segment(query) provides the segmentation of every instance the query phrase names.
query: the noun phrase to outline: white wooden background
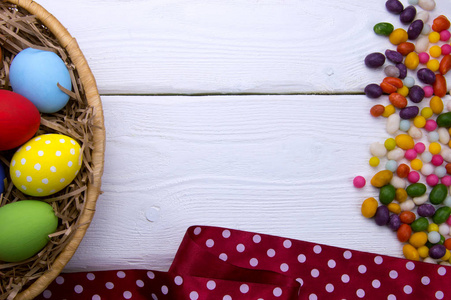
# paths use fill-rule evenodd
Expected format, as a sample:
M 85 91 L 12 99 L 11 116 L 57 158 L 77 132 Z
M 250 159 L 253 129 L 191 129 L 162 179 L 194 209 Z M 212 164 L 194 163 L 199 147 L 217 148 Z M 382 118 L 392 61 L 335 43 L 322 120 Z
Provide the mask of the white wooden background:
M 363 59 L 368 53 L 393 48 L 385 38 L 375 35 L 372 30 L 374 24 L 385 20 L 401 27 L 398 16 L 386 12 L 385 1 L 339 0 L 308 1 L 304 0 L 121 0 L 41 0 L 37 1 L 57 17 L 77 40 L 95 75 L 104 106 L 107 141 L 103 192 L 98 201 L 96 216 L 84 239 L 66 271 L 136 268 L 167 270 L 187 227 L 194 224 L 224 226 L 401 257 L 401 246 L 394 233 L 360 216 L 360 205 L 365 198 L 376 195 L 376 190 L 369 185 L 358 191 L 352 184 L 353 176 L 362 175 L 369 180 L 374 172 L 368 165 L 370 143 L 390 137 L 385 132 L 385 119 L 374 119 L 369 114 L 370 107 L 376 103 L 361 94 L 367 83 L 379 83 L 384 76 L 382 70 L 374 71 L 364 68 Z M 432 15 L 451 14 L 451 2 L 438 0 Z

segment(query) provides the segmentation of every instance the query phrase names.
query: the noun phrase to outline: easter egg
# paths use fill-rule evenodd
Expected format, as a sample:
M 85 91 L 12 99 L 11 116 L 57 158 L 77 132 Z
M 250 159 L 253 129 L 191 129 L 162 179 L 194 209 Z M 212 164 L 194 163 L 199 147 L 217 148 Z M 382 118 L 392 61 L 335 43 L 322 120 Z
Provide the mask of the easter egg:
M 4 167 L 2 163 L 0 163 L 0 193 L 1 195 L 4 191 L 4 181 L 6 177 L 5 174 Z
M 21 145 L 33 137 L 39 128 L 40 122 L 40 113 L 30 100 L 19 94 L 6 90 L 0 90 L 0 150 L 7 150 L 15 148 Z
M 58 111 L 66 105 L 70 97 L 57 86 L 58 82 L 63 87 L 69 90 L 72 89 L 70 74 L 63 60 L 56 54 L 52 52 L 30 48 L 26 48 L 17 54 L 11 63 L 9 76 L 10 82 L 14 92 L 18 93 L 29 99 L 36 106 L 40 112 L 47 113 L 53 113 Z
M 61 190 L 74 180 L 80 169 L 82 164 L 82 154 L 80 146 L 75 140 L 67 136 L 60 134 L 45 134 L 35 137 L 26 143 L 16 151 L 12 158 L 10 166 L 10 176 L 13 183 L 17 188 L 25 194 L 38 197 L 43 196 L 48 196 Z
M 45 202 L 34 200 L 23 200 L 16 202 L 7 204 L 0 208 L 0 261 L 11 262 L 18 262 L 30 258 L 46 246 L 49 240 L 48 235 L 56 231 L 58 224 L 58 219 L 55 214 L 51 205 Z

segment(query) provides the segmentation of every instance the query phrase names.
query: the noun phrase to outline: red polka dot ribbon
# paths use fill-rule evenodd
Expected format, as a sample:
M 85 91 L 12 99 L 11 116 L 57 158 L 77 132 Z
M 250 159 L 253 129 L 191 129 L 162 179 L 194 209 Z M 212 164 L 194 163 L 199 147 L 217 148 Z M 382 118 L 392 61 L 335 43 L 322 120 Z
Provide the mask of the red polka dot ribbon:
M 420 262 L 415 262 L 404 259 L 273 236 L 217 227 L 197 226 L 188 229 L 168 273 L 144 270 L 129 270 L 103 271 L 61 274 L 37 299 L 144 299 L 233 300 L 262 299 L 266 300 L 331 299 L 451 299 L 451 271 L 450 267 Z

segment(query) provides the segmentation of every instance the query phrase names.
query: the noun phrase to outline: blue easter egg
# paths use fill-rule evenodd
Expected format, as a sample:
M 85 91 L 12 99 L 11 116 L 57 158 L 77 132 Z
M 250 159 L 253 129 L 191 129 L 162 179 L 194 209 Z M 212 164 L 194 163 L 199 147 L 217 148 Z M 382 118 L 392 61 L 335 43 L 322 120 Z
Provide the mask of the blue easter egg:
M 3 164 L 0 163 L 0 194 L 3 193 L 4 189 L 4 179 L 6 178 L 4 169 Z
M 37 107 L 40 112 L 47 113 L 53 113 L 58 111 L 66 105 L 70 97 L 57 86 L 58 83 L 66 89 L 71 90 L 72 86 L 70 75 L 68 70 L 62 59 L 56 54 L 52 52 L 30 48 L 27 48 L 18 53 L 13 60 L 10 67 L 9 79 L 14 92 L 20 94 L 28 99 Z

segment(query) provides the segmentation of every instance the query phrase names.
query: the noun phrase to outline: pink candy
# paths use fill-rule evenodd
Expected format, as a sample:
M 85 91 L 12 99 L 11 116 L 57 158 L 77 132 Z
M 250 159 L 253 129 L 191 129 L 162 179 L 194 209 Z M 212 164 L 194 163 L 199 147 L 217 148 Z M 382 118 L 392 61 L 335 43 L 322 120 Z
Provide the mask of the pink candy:
M 445 176 L 441 178 L 441 183 L 447 186 L 451 186 L 451 176 L 447 175 L 445 175 Z
M 426 183 L 430 186 L 434 186 L 438 184 L 439 180 L 438 176 L 434 174 L 431 174 L 426 177 Z
M 413 149 L 410 149 L 406 150 L 405 154 L 405 158 L 409 160 L 412 160 L 416 158 L 417 156 L 417 152 Z
M 419 142 L 414 145 L 414 150 L 419 154 L 423 153 L 426 149 L 426 147 L 424 143 L 420 142 Z
M 442 54 L 445 55 L 450 54 L 451 52 L 451 45 L 449 44 L 444 44 L 441 46 Z
M 443 162 L 444 160 L 442 156 L 438 154 L 434 155 L 432 157 L 431 163 L 435 166 L 440 166 Z
M 428 53 L 424 52 L 422 52 L 418 54 L 419 60 L 420 63 L 425 64 L 428 62 L 430 57 Z
M 354 187 L 359 188 L 361 188 L 365 186 L 366 182 L 365 178 L 361 176 L 357 176 L 353 179 L 353 183 Z
M 434 91 L 433 92 L 433 87 L 431 86 L 424 86 L 423 89 L 425 93 L 425 97 L 429 98 L 430 97 L 433 95 Z
M 428 120 L 427 120 L 425 125 L 424 128 L 425 130 L 430 131 L 430 132 L 435 130 L 437 128 L 437 124 L 435 120 L 430 119 Z
M 441 41 L 445 41 L 445 42 L 449 40 L 451 36 L 451 34 L 448 30 L 444 30 L 440 32 L 440 39 Z
M 420 178 L 420 177 L 419 173 L 415 171 L 411 171 L 408 175 L 407 178 L 409 182 L 414 183 L 418 182 Z

